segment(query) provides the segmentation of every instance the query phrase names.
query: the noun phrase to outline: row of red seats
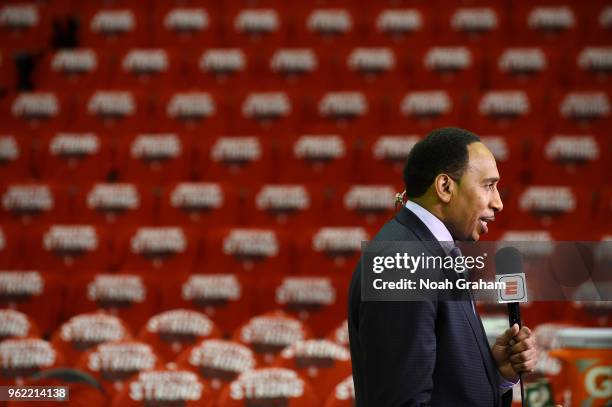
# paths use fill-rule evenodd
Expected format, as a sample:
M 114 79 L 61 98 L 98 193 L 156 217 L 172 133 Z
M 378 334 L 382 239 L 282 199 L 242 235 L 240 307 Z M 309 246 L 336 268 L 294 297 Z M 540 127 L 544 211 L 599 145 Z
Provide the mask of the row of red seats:
M 362 242 L 372 237 L 372 230 L 361 227 L 302 227 L 303 231 L 299 236 L 292 236 L 289 229 L 266 227 L 231 227 L 205 228 L 189 226 L 124 226 L 120 228 L 98 224 L 51 224 L 23 229 L 6 225 L 2 229 L 2 261 L 4 268 L 40 269 L 57 271 L 66 275 L 77 275 L 85 270 L 147 270 L 154 275 L 184 274 L 194 271 L 211 273 L 226 272 L 239 272 L 252 275 L 270 276 L 292 274 L 315 274 L 347 278 L 358 258 Z
M 104 391 L 98 392 L 92 387 L 70 381 L 70 401 L 82 401 L 91 406 L 118 405 L 141 405 L 155 396 L 142 396 L 142 388 L 147 387 L 183 394 L 192 393 L 190 405 L 225 406 L 246 406 L 259 397 L 286 397 L 289 406 L 311 406 L 327 398 L 326 407 L 353 406 L 354 392 L 350 375 L 341 380 L 351 368 L 346 321 L 329 333 L 325 339 L 312 339 L 308 326 L 281 312 L 270 313 L 253 317 L 238 329 L 231 340 L 220 339 L 214 323 L 203 314 L 182 309 L 165 312 L 152 316 L 136 338 L 130 335 L 130 328 L 119 318 L 102 312 L 80 314 L 68 320 L 55 332 L 50 342 L 37 338 L 38 331 L 35 322 L 21 312 L 0 309 L 0 334 L 5 340 L 0 343 L 1 385 L 66 385 L 68 370 L 52 371 L 58 367 L 73 367 L 93 377 Z M 560 303 L 539 303 L 536 308 L 539 314 L 549 310 L 545 322 L 573 323 L 590 315 L 576 304 Z M 525 304 L 526 318 L 531 321 L 536 307 Z M 301 391 L 275 391 L 274 388 L 287 388 L 289 381 Z M 33 373 L 42 373 L 36 381 L 29 378 Z M 503 319 L 498 313 L 491 318 Z
M 67 133 L 57 132 L 37 138 L 26 133 L 11 135 L 0 135 L 0 175 L 3 179 L 19 181 L 30 179 L 56 180 L 68 184 L 81 184 L 112 179 L 124 182 L 132 181 L 160 185 L 171 182 L 203 180 L 215 182 L 229 182 L 240 187 L 265 182 L 338 184 L 342 182 L 365 183 L 392 183 L 400 187 L 405 161 L 413 145 L 421 139 L 419 135 L 382 134 L 354 137 L 347 134 L 307 134 L 291 137 L 224 136 L 203 138 L 173 133 L 109 135 L 90 133 Z M 605 136 L 552 134 L 538 137 L 531 133 L 528 138 L 521 134 L 491 135 L 483 134 L 481 138 L 494 154 L 502 179 L 501 187 L 523 183 L 544 184 L 558 184 L 559 180 L 568 185 L 599 186 L 606 182 L 605 175 L 610 170 L 610 138 Z
M 309 275 L 296 276 L 250 275 L 243 273 L 176 273 L 167 275 L 161 280 L 147 273 L 126 272 L 116 273 L 84 271 L 67 279 L 62 275 L 49 272 L 15 270 L 11 271 L 0 271 L 0 307 L 19 310 L 29 315 L 33 322 L 32 332 L 45 336 L 61 330 L 60 324 L 75 315 L 103 310 L 122 319 L 131 332 L 142 331 L 154 315 L 174 309 L 188 309 L 205 314 L 214 324 L 219 335 L 225 337 L 231 337 L 233 333 L 254 316 L 276 310 L 280 310 L 308 326 L 308 332 L 315 337 L 324 337 L 345 319 L 348 288 L 348 277 Z M 0 340 L 11 336 L 9 327 L 18 332 L 27 331 L 7 324 L 1 324 Z M 0 308 L 0 323 L 5 316 Z M 170 356 L 168 348 L 163 356 Z M 27 294 L 28 298 L 16 297 Z
M 3 185 L 0 189 L 1 200 L 0 219 L 10 223 L 43 225 L 47 223 L 90 223 L 160 225 L 179 225 L 228 226 L 237 225 L 266 226 L 351 225 L 378 226 L 393 215 L 397 188 L 390 184 L 363 184 L 353 185 L 341 184 L 334 188 L 325 188 L 315 184 L 256 184 L 241 190 L 223 183 L 172 183 L 161 189 L 127 183 L 104 183 L 84 184 L 72 190 L 60 184 L 28 182 Z M 595 191 L 579 186 L 556 185 L 532 185 L 519 188 L 502 190 L 502 198 L 505 203 L 505 212 L 499 216 L 498 223 L 501 227 L 512 224 L 514 228 L 547 228 L 552 221 L 558 228 L 580 226 L 588 217 L 604 220 L 609 216 L 612 191 L 608 185 Z M 609 224 L 609 222 L 598 225 L 605 229 Z
M 46 54 L 39 62 L 33 79 L 38 89 L 77 90 L 108 87 L 121 88 L 159 88 L 197 86 L 216 87 L 242 87 L 256 81 L 259 85 L 276 86 L 302 89 L 314 86 L 373 87 L 395 87 L 399 85 L 425 88 L 443 86 L 448 89 L 499 88 L 546 89 L 553 86 L 586 87 L 611 87 L 611 64 L 612 46 L 585 46 L 577 48 L 527 47 L 499 46 L 487 52 L 477 47 L 443 45 L 412 48 L 396 46 L 355 46 L 330 50 L 311 48 L 277 48 L 269 50 L 260 48 L 212 48 L 195 51 L 192 46 L 186 50 L 161 48 L 131 49 L 115 54 L 114 48 L 60 50 Z M 11 64 L 10 55 L 5 55 L 4 65 Z
M 330 5 L 287 5 L 278 1 L 273 4 L 226 6 L 224 11 L 213 5 L 165 5 L 155 8 L 147 6 L 136 7 L 131 3 L 106 7 L 90 2 L 79 12 L 82 44 L 88 46 L 133 46 L 240 43 L 247 41 L 258 45 L 268 43 L 277 44 L 289 42 L 325 46 L 367 41 L 372 42 L 429 43 L 435 40 L 458 43 L 465 42 L 492 44 L 501 42 L 570 44 L 585 40 L 603 43 L 610 41 L 610 8 L 604 1 L 578 6 L 570 1 L 545 2 L 518 5 L 509 8 L 484 2 L 480 4 L 436 7 L 435 2 L 422 2 L 415 6 L 364 5 L 346 0 Z M 56 16 L 71 14 L 75 11 L 26 3 L 6 3 L 0 10 L 0 29 L 5 38 L 12 40 L 5 46 L 15 48 L 39 48 L 50 35 L 51 20 Z
M 326 339 L 315 339 L 308 324 L 280 311 L 267 313 L 243 320 L 243 325 L 237 327 L 230 340 L 224 340 L 220 328 L 202 312 L 184 309 L 173 309 L 152 316 L 140 326 L 133 328 L 120 318 L 111 314 L 98 312 L 75 315 L 55 330 L 49 343 L 35 337 L 35 324 L 25 315 L 15 311 L 0 310 L 0 319 L 22 335 L 0 342 L 0 358 L 2 362 L 0 385 L 15 385 L 29 376 L 34 368 L 47 369 L 63 366 L 72 366 L 89 374 L 98 381 L 105 391 L 108 398 L 121 405 L 129 400 L 130 380 L 144 380 L 145 375 L 155 375 L 155 370 L 169 371 L 167 363 L 173 363 L 174 369 L 190 374 L 195 383 L 204 383 L 200 392 L 207 403 L 216 399 L 231 399 L 225 388 L 242 374 L 253 375 L 259 369 L 279 369 L 305 379 L 308 400 L 324 400 L 337 384 L 351 373 L 350 356 L 347 346 L 346 323 L 337 329 L 343 331 L 339 339 L 334 328 Z M 49 356 L 37 359 L 28 372 L 15 357 L 29 347 L 31 354 Z
M 462 93 L 442 90 L 398 90 L 391 92 L 355 89 L 336 91 L 319 90 L 301 92 L 289 90 L 268 90 L 263 91 L 211 92 L 193 90 L 185 92 L 167 91 L 157 95 L 125 90 L 97 90 L 71 96 L 50 92 L 19 93 L 4 98 L 0 106 L 0 128 L 4 131 L 53 131 L 76 130 L 117 132 L 128 131 L 181 131 L 194 133 L 251 132 L 255 133 L 332 132 L 364 133 L 374 131 L 424 133 L 434 128 L 449 125 L 467 126 L 480 134 L 503 132 L 535 134 L 544 131 L 590 133 L 603 133 L 612 126 L 609 92 L 597 89 L 565 91 L 503 90 L 474 92 L 467 100 Z
M 39 222 L 27 228 L 3 221 L 0 267 L 47 269 L 77 272 L 82 269 L 117 270 L 140 270 L 186 272 L 197 270 L 265 271 L 271 274 L 313 273 L 346 275 L 358 257 L 361 242 L 371 239 L 373 231 L 393 215 L 393 203 L 376 196 L 366 203 L 366 194 L 354 193 L 345 197 L 343 204 L 304 208 L 298 197 L 287 194 L 284 208 L 266 207 L 274 200 L 258 199 L 243 206 L 239 213 L 248 224 L 244 226 L 219 226 L 219 222 L 238 217 L 236 201 L 213 209 L 189 212 L 169 205 L 161 210 L 166 220 L 182 219 L 184 223 L 154 224 L 144 207 L 138 211 L 129 199 L 117 200 L 104 212 L 89 207 L 82 216 L 97 219 L 97 223 L 58 222 L 58 216 L 53 216 L 50 224 Z M 590 195 L 581 195 L 578 188 L 559 187 L 543 188 L 532 187 L 506 204 L 506 213 L 499 214 L 486 239 L 502 238 L 504 233 L 520 230 L 548 231 L 562 239 L 583 240 L 599 240 L 612 233 L 610 222 L 611 190 L 604 196 L 596 213 L 591 207 Z M 129 217 L 142 219 L 139 225 L 120 221 L 124 216 L 122 203 L 131 209 Z M 23 209 L 12 217 L 20 216 L 22 221 L 31 221 L 35 208 Z M 18 202 L 16 193 L 9 197 L 3 197 L 3 204 Z M 330 226 L 319 226 L 323 217 L 331 221 Z M 597 226 L 585 231 L 584 225 L 590 222 Z M 350 227 L 337 225 L 341 223 L 368 226 Z M 297 237 L 291 233 L 296 227 L 302 231 Z M 361 200 L 365 210 L 355 206 Z M 30 195 L 29 205 L 36 201 Z

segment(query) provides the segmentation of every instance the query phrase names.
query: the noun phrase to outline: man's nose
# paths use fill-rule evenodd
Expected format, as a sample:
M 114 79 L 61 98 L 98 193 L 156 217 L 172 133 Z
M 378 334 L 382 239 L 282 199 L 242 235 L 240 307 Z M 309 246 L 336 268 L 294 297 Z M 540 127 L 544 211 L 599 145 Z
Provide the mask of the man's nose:
M 503 209 L 503 205 L 499 192 L 496 188 L 490 204 L 490 207 L 496 212 L 501 212 Z

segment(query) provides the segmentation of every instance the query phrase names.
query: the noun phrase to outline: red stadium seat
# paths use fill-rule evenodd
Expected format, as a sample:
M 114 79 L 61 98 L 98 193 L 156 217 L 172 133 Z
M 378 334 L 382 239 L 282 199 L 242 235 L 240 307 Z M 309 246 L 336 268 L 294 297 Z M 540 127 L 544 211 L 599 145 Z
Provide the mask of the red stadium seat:
M 464 90 L 469 90 L 481 88 L 482 76 L 482 56 L 476 47 L 458 46 L 434 46 L 415 51 L 412 63 L 413 75 L 412 81 L 417 88 L 424 89 L 434 89 L 441 88 L 451 90 L 455 89 Z
M 164 309 L 185 308 L 202 312 L 214 321 L 225 337 L 232 333 L 237 327 L 252 315 L 254 303 L 253 283 L 251 279 L 239 273 L 227 273 L 220 269 L 201 268 L 202 274 L 197 273 L 178 275 L 161 285 L 162 297 L 162 305 Z
M 506 30 L 507 20 L 505 11 L 501 4 L 495 5 L 483 1 L 484 5 L 474 6 L 465 6 L 461 5 L 453 7 L 443 8 L 441 13 L 438 14 L 438 31 L 437 40 L 444 43 L 455 44 L 476 44 L 487 47 L 495 44 L 502 43 L 506 40 Z
M 123 390 L 131 377 L 143 371 L 146 371 L 161 367 L 162 363 L 161 359 L 155 353 L 152 347 L 147 344 L 133 340 L 125 340 L 116 342 L 102 343 L 95 348 L 85 353 L 80 359 L 76 367 L 80 370 L 92 376 L 102 387 L 110 400 Z
M 534 89 L 546 90 L 558 85 L 561 77 L 561 58 L 551 47 L 511 47 L 501 46 L 492 52 L 488 66 L 487 81 L 489 86 L 493 89 L 521 89 L 525 90 Z
M 26 50 L 35 51 L 39 50 L 45 46 L 51 32 L 48 19 L 43 9 L 40 5 L 32 3 L 16 2 L 5 2 L 0 8 L 0 35 L 3 39 L 2 46 L 3 50 Z
M 115 397 L 111 403 L 111 407 L 132 407 L 164 404 L 168 402 L 168 394 L 173 395 L 172 402 L 191 407 L 212 407 L 214 400 L 209 388 L 200 379 L 197 374 L 189 370 L 183 370 L 170 367 L 165 367 L 152 370 L 142 371 L 132 378 Z
M 355 396 L 354 383 L 352 375 L 350 375 L 336 385 L 334 391 L 329 394 L 324 406 L 325 407 L 350 407 L 354 405 L 355 401 Z
M 290 132 L 294 130 L 299 116 L 299 107 L 293 94 L 283 91 L 247 91 L 242 93 L 236 100 L 230 116 L 228 126 L 230 131 L 238 134 L 242 132 L 269 133 Z
M 186 47 L 218 44 L 220 40 L 221 22 L 218 7 L 211 2 L 205 5 L 201 0 L 195 4 L 186 4 L 182 1 L 169 3 L 161 2 L 155 10 L 153 19 L 154 23 L 153 31 L 154 37 L 154 43 L 159 46 L 168 47 Z
M 403 189 L 403 171 L 407 157 L 416 142 L 420 140 L 421 136 L 412 134 L 384 134 L 376 133 L 365 138 L 363 147 L 359 152 L 357 160 L 360 169 L 359 178 L 362 182 L 373 183 L 383 183 L 392 181 L 399 191 Z
M 226 107 L 220 93 L 216 93 L 195 90 L 191 90 L 186 92 L 167 91 L 162 93 L 156 105 L 155 117 L 158 124 L 157 129 L 172 132 L 179 131 L 185 133 L 193 134 L 195 141 L 200 139 L 204 136 L 221 133 L 226 128 L 226 120 L 225 113 Z
M 39 327 L 41 336 L 48 336 L 56 327 L 62 317 L 65 292 L 62 283 L 58 277 L 36 271 L 0 271 L 0 308 L 17 310 L 29 316 Z
M 151 224 L 155 219 L 153 191 L 151 187 L 146 185 L 137 185 L 129 183 L 95 183 L 90 185 L 82 185 L 75 197 L 75 218 L 81 222 L 117 224 Z
M 59 130 L 68 124 L 69 114 L 69 107 L 65 96 L 59 93 L 47 92 L 23 92 L 5 97 L 0 104 L 0 129 L 11 132 L 18 131 L 30 131 L 34 132 Z
M 290 243 L 287 235 L 273 229 L 251 228 L 234 228 L 228 227 L 208 231 L 205 237 L 204 255 L 203 256 L 205 269 L 215 274 L 221 270 L 238 273 L 247 273 L 253 276 L 264 276 L 284 275 L 290 268 L 289 259 Z
M 304 6 L 296 11 L 295 32 L 293 40 L 297 45 L 305 45 L 319 48 L 324 47 L 335 49 L 335 47 L 349 45 L 354 39 L 358 24 L 357 17 L 354 10 L 349 7 L 351 2 L 339 2 L 345 4 L 320 7 L 313 5 L 309 6 Z
M 278 157 L 278 176 L 282 182 L 317 182 L 323 184 L 334 183 L 338 180 L 351 179 L 354 155 L 354 144 L 346 135 L 338 134 L 302 134 L 294 138 L 281 138 Z
M 224 24 L 226 29 L 225 35 L 228 43 L 233 44 L 239 44 L 248 43 L 257 47 L 274 46 L 280 45 L 286 41 L 287 33 L 287 23 L 282 9 L 264 6 L 259 7 L 239 8 L 231 8 L 226 11 L 226 20 Z
M 596 89 L 590 90 L 563 91 L 555 92 L 551 95 L 551 99 L 549 103 L 548 118 L 550 122 L 551 130 L 556 131 L 584 133 L 591 133 L 591 132 L 604 134 L 610 127 L 612 119 L 611 108 L 610 93 Z
M 554 2 L 541 1 L 530 3 L 523 3 L 514 8 L 513 15 L 511 16 L 512 22 L 510 41 L 519 44 L 541 45 L 552 44 L 566 46 L 575 44 L 579 37 L 579 23 L 580 17 L 575 3 L 562 0 Z
M 280 352 L 287 346 L 313 337 L 309 327 L 300 321 L 281 311 L 274 311 L 253 317 L 236 330 L 233 336 L 234 340 L 247 346 L 254 351 L 259 366 L 264 366 L 272 364 Z
M 175 180 L 189 180 L 191 175 L 192 148 L 189 139 L 183 135 L 172 133 L 140 133 L 123 138 L 117 147 L 117 166 L 119 178 L 124 181 L 147 182 L 153 182 L 159 184 Z
M 612 90 L 612 47 L 608 46 L 587 46 L 576 49 L 577 51 L 571 54 L 568 63 L 575 67 L 570 72 L 570 81 L 574 87 L 581 87 L 602 88 L 608 90 Z
M 2 201 L 2 206 L 0 210 L 0 219 L 20 223 L 25 225 L 35 222 L 39 223 L 50 222 L 65 222 L 68 218 L 70 203 L 67 188 L 58 184 L 26 182 L 27 183 L 16 183 L 0 186 L 0 194 Z
M 36 324 L 29 316 L 21 312 L 9 309 L 0 309 L 0 341 L 7 339 L 15 339 L 28 337 L 33 338 L 39 337 L 40 333 Z
M 592 203 L 592 194 L 587 190 L 578 186 L 569 187 L 565 186 L 532 185 L 520 190 L 515 191 L 507 205 L 508 213 L 504 215 L 511 220 L 513 227 L 519 229 L 549 229 L 555 231 L 563 230 L 579 232 L 588 221 L 588 216 Z
M 213 88 L 216 89 L 221 88 L 242 89 L 247 86 L 251 85 L 252 71 L 255 66 L 254 55 L 247 49 L 243 49 L 235 47 L 220 47 L 218 48 L 208 48 L 202 51 L 192 52 L 187 51 L 186 60 L 186 74 L 188 82 L 195 86 L 201 86 L 207 89 Z
M 433 39 L 434 25 L 432 9 L 426 5 L 416 3 L 403 6 L 392 4 L 388 5 L 381 2 L 376 2 L 372 3 L 368 2 L 365 6 L 369 9 L 366 13 L 366 42 L 373 44 L 416 45 L 432 43 Z
M 348 283 L 353 270 L 359 259 L 360 255 L 362 242 L 370 239 L 370 234 L 364 227 L 321 227 L 307 230 L 297 236 L 296 256 L 300 266 L 298 270 L 302 275 L 309 275 L 338 276 Z
M 288 314 L 300 320 L 309 326 L 316 337 L 323 337 L 341 321 L 345 318 L 347 298 L 346 281 L 333 276 L 288 276 L 276 278 L 270 278 L 255 285 L 257 291 L 256 302 L 257 311 L 264 312 L 277 309 L 281 309 Z
M 236 190 L 228 184 L 195 182 L 179 182 L 170 185 L 166 188 L 162 196 L 160 208 L 160 221 L 164 224 L 180 224 L 191 223 L 206 226 L 218 226 L 232 224 L 236 224 L 238 220 L 238 214 L 239 198 Z
M 88 269 L 101 270 L 107 270 L 110 266 L 111 249 L 109 236 L 103 228 L 92 225 L 78 225 L 53 224 L 34 229 L 27 237 L 27 241 L 24 248 L 27 266 L 33 269 L 43 269 L 58 272 L 65 276 L 72 276 L 77 275 Z
M 97 87 L 108 87 L 110 84 L 110 72 L 111 60 L 104 49 L 81 48 L 75 49 L 63 49 L 55 51 L 46 55 L 39 64 L 35 73 L 35 82 L 38 87 L 42 89 L 51 89 L 60 92 L 67 90 L 76 91 L 80 91 Z
M 321 215 L 326 207 L 322 189 L 301 184 L 264 184 L 259 187 L 253 188 L 247 198 L 247 204 L 245 209 L 244 218 L 247 224 L 257 226 L 288 226 L 296 227 L 310 225 L 320 220 Z
M 139 335 L 140 340 L 151 345 L 159 356 L 166 362 L 174 361 L 178 355 L 188 348 L 200 342 L 201 340 L 221 337 L 221 332 L 211 319 L 202 313 L 193 310 L 179 309 L 176 309 L 162 312 L 151 317 L 147 323 L 142 328 Z
M 469 105 L 469 122 L 478 133 L 497 133 L 520 132 L 537 133 L 545 128 L 546 122 L 542 119 L 544 115 L 541 97 L 539 93 L 520 90 L 490 90 L 474 94 Z
M 395 209 L 395 196 L 398 191 L 393 185 L 389 184 L 360 184 L 356 185 L 348 185 L 337 190 L 335 195 L 332 200 L 333 204 L 330 210 L 330 220 L 333 225 L 350 225 L 370 227 L 376 227 L 381 226 L 393 216 Z
M 274 175 L 274 167 L 272 155 L 272 144 L 270 139 L 261 138 L 250 136 L 223 136 L 204 141 L 199 152 L 199 158 L 196 162 L 196 169 L 200 178 L 205 181 L 216 182 L 225 182 L 240 186 L 245 186 L 273 179 Z
M 78 97 L 74 125 L 76 129 L 100 132 L 137 131 L 147 131 L 153 127 L 148 110 L 148 101 L 143 94 L 126 90 L 95 90 Z
M 263 53 L 261 57 L 261 66 L 256 68 L 257 72 L 261 71 L 261 79 L 259 74 L 257 80 L 267 87 L 276 88 L 296 89 L 302 91 L 315 87 L 330 86 L 332 81 L 331 70 L 332 62 L 330 53 L 324 50 L 310 47 L 283 47 L 269 50 Z
M 533 177 L 532 182 L 538 184 L 554 184 L 560 179 L 569 185 L 580 185 L 597 189 L 603 183 L 606 165 L 609 169 L 610 158 L 610 143 L 603 137 L 595 137 L 591 135 L 569 135 L 555 134 L 537 141 L 531 157 L 531 163 L 529 167 L 533 169 Z
M 132 88 L 133 89 L 155 89 L 166 88 L 169 86 L 180 86 L 183 80 L 183 76 L 180 71 L 179 61 L 175 53 L 170 49 L 154 48 L 133 48 L 127 50 L 118 56 L 117 66 L 111 77 L 111 86 L 118 89 Z
M 132 6 L 133 7 L 103 7 L 92 5 L 84 10 L 80 34 L 80 42 L 83 46 L 101 48 L 112 46 L 114 51 L 118 51 L 132 47 L 145 47 L 151 45 L 151 38 L 145 10 L 140 10 Z
M 20 180 L 27 179 L 33 176 L 32 159 L 32 137 L 26 134 L 0 134 L 0 178 L 7 180 L 11 179 Z
M 312 386 L 313 390 L 320 400 L 324 400 L 336 386 L 338 382 L 351 373 L 351 358 L 349 349 L 326 339 L 311 339 L 292 344 L 282 351 L 274 363 L 275 366 L 293 369 L 308 379 Z
M 360 46 L 345 48 L 339 55 L 339 59 L 337 63 L 338 68 L 334 73 L 333 77 L 337 79 L 341 86 L 345 86 L 347 89 L 356 88 L 392 89 L 405 86 L 409 77 L 409 71 L 408 62 L 404 55 L 405 51 L 400 47 L 366 47 Z
M 216 398 L 219 394 L 223 386 L 235 380 L 243 372 L 256 368 L 256 361 L 252 350 L 241 344 L 230 341 L 214 339 L 206 339 L 189 349 L 185 350 L 182 354 L 177 357 L 176 362 L 179 366 L 198 372 L 201 378 L 212 390 Z
M 242 373 L 235 381 L 223 389 L 218 401 L 218 407 L 245 407 L 265 404 L 269 400 L 281 400 L 286 407 L 301 407 L 318 406 L 320 402 L 308 381 L 293 370 L 282 368 L 259 368 Z
M 46 179 L 67 182 L 90 182 L 94 180 L 103 181 L 107 179 L 112 166 L 112 155 L 110 143 L 108 139 L 97 134 L 90 133 L 55 132 L 46 136 L 41 140 L 37 155 L 36 165 L 39 174 Z
M 401 134 L 408 129 L 417 133 L 426 134 L 431 130 L 440 127 L 462 125 L 462 120 L 464 116 L 462 101 L 460 97 L 454 92 L 433 89 L 420 91 L 399 91 L 394 93 L 392 100 L 392 105 L 383 115 L 384 130 L 390 132 Z
M 50 343 L 42 339 L 34 338 L 20 338 L 16 339 L 8 339 L 0 343 L 0 385 L 5 386 L 23 385 L 24 380 L 37 373 L 49 369 L 58 367 L 63 365 L 65 361 L 60 351 Z
M 346 133 L 358 131 L 366 131 L 374 128 L 380 124 L 381 104 L 381 98 L 379 92 L 373 90 L 365 92 L 354 90 L 331 91 L 321 90 L 308 95 L 304 108 L 304 116 L 302 120 L 302 130 L 313 132 L 334 132 Z
M 123 340 L 131 339 L 131 333 L 129 329 L 121 319 L 103 312 L 81 314 L 71 318 L 62 324 L 53 334 L 51 340 L 51 344 L 63 354 L 68 365 L 76 365 L 84 353 L 102 343 Z
M 162 277 L 164 273 L 184 273 L 192 271 L 196 263 L 199 246 L 199 237 L 195 231 L 182 227 L 173 227 L 169 226 L 151 227 L 139 226 L 120 231 L 116 246 L 117 265 L 123 270 L 147 271 L 148 273 L 163 272 L 158 277 Z
M 71 283 L 66 298 L 66 315 L 71 316 L 100 310 L 104 310 L 111 315 L 118 316 L 129 326 L 132 332 L 137 332 L 150 316 L 156 314 L 161 308 L 161 299 L 159 287 L 150 279 L 143 275 L 118 273 L 114 274 L 109 274 L 102 272 L 79 273 Z M 95 265 L 88 266 L 83 268 L 93 270 Z

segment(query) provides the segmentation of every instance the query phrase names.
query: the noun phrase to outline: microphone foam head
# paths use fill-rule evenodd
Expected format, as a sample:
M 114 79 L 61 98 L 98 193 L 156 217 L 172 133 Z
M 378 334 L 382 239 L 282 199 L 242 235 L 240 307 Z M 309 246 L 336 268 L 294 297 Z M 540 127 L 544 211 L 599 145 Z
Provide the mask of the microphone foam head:
M 497 275 L 510 274 L 523 273 L 523 259 L 522 255 L 519 250 L 513 247 L 504 247 L 496 252 L 495 259 L 496 273 Z

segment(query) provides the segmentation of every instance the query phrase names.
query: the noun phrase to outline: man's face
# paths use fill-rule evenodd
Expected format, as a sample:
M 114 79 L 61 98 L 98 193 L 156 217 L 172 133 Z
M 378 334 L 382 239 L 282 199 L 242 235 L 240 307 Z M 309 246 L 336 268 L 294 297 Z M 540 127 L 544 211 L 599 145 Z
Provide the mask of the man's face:
M 483 143 L 478 142 L 468 145 L 469 158 L 468 165 L 459 183 L 456 183 L 448 208 L 447 225 L 455 239 L 463 241 L 477 241 L 482 235 L 488 231 L 488 223 L 494 220 L 495 214 L 503 209 L 503 205 L 497 187 L 500 176 L 493 155 Z

